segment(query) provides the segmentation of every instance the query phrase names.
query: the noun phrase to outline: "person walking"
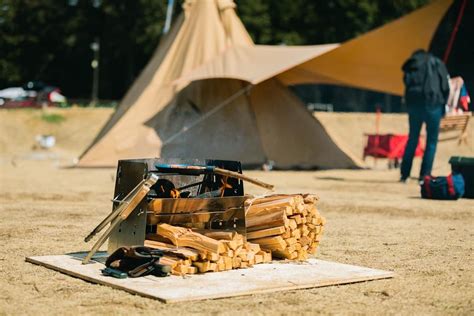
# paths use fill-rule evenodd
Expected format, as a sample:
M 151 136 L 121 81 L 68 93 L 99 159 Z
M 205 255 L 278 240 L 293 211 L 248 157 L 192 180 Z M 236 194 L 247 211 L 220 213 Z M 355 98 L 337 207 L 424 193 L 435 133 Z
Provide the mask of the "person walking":
M 431 175 L 432 168 L 437 146 L 440 122 L 445 112 L 445 107 L 449 94 L 449 75 L 446 67 L 441 60 L 428 52 L 421 49 L 414 52 L 408 60 L 403 64 L 402 68 L 404 75 L 405 92 L 404 96 L 407 107 L 409 119 L 409 134 L 402 161 L 400 182 L 406 182 L 410 175 L 414 156 L 418 143 L 422 124 L 426 123 L 426 144 L 419 176 L 420 181 L 427 175 Z

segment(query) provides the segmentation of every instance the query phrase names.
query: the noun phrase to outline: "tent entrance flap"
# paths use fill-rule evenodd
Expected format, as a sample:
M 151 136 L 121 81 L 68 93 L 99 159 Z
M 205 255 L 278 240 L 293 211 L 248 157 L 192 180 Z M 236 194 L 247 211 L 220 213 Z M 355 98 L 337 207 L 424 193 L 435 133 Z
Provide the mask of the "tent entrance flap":
M 227 105 L 232 103 L 237 98 L 245 93 L 248 93 L 253 85 L 249 84 L 243 88 L 230 96 L 217 105 L 213 106 L 211 110 L 205 113 L 197 119 L 193 121 L 188 125 L 182 127 L 180 131 L 174 134 L 162 142 L 162 147 L 174 141 L 178 137 L 204 121 L 217 112 Z
M 254 117 L 249 106 L 246 95 L 253 89 L 253 85 L 242 86 L 242 81 L 236 80 L 225 80 L 214 79 L 193 82 L 182 91 L 169 107 L 167 117 L 157 117 L 155 121 L 150 123 L 155 126 L 160 137 L 163 141 L 161 148 L 161 157 L 165 158 L 180 157 L 207 158 L 230 160 L 241 160 L 247 166 L 260 167 L 265 161 L 265 155 L 259 140 L 259 136 Z

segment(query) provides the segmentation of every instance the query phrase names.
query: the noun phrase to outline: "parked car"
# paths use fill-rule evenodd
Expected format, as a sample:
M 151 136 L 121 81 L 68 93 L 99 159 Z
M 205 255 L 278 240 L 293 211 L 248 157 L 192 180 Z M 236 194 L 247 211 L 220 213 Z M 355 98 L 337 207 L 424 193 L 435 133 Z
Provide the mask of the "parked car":
M 20 87 L 12 87 L 0 90 L 0 108 L 16 108 L 33 107 L 52 106 L 56 106 L 57 104 L 66 102 L 66 99 L 58 87 L 47 85 L 40 81 L 31 81 Z

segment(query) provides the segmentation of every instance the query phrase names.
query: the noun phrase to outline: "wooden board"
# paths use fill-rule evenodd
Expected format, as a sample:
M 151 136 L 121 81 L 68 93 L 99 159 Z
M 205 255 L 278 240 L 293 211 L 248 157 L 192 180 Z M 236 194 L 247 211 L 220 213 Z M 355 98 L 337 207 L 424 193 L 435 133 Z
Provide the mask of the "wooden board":
M 202 210 L 208 210 L 212 211 L 225 210 L 230 208 L 241 207 L 245 201 L 250 197 L 248 196 L 228 196 L 230 197 L 212 198 L 183 198 L 179 199 L 169 198 L 153 199 L 148 205 L 148 210 L 158 214 L 163 213 L 187 213 L 202 212 Z
M 173 276 L 162 278 L 151 276 L 132 279 L 119 279 L 103 276 L 100 270 L 104 268 L 103 264 L 96 261 L 86 265 L 81 265 L 81 258 L 85 253 L 78 253 L 74 254 L 27 257 L 25 261 L 40 265 L 94 283 L 105 285 L 150 298 L 157 299 L 166 303 L 231 297 L 278 291 L 311 288 L 352 283 L 394 277 L 394 273 L 392 272 L 314 259 L 310 259 L 305 263 L 280 263 L 276 262 L 256 265 L 252 268 L 202 274 L 183 277 Z M 97 257 L 104 256 L 100 252 Z

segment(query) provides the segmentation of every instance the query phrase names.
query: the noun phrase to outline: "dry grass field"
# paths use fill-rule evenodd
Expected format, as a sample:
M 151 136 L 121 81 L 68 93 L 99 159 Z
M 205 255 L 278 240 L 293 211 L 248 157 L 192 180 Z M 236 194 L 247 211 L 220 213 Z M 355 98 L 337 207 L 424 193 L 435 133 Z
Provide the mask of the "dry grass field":
M 243 297 L 168 305 L 107 287 L 89 283 L 25 262 L 25 256 L 55 254 L 88 249 L 82 238 L 110 211 L 115 171 L 111 169 L 61 169 L 84 149 L 110 114 L 110 110 L 86 110 L 74 109 L 59 111 L 66 119 L 60 124 L 41 122 L 37 112 L 0 112 L 0 238 L 3 248 L 0 254 L 0 315 L 21 314 L 155 314 L 166 315 L 197 314 L 409 314 L 457 314 L 472 315 L 474 311 L 474 200 L 463 199 L 456 201 L 427 201 L 419 198 L 419 188 L 415 181 L 405 184 L 397 183 L 398 171 L 386 169 L 385 163 L 379 161 L 376 168 L 371 170 L 279 171 L 272 172 L 250 171 L 245 173 L 276 185 L 277 191 L 284 193 L 310 192 L 321 196 L 320 211 L 327 219 L 327 228 L 316 257 L 323 259 L 394 271 L 397 278 L 349 285 L 257 295 Z M 443 146 L 436 162 L 435 172 L 441 174 L 449 171 L 449 166 L 444 158 L 452 154 L 474 155 L 471 132 L 470 145 L 460 149 L 454 144 Z M 50 152 L 31 151 L 33 136 L 38 133 L 57 133 L 58 147 Z M 351 118 L 328 114 L 323 122 L 332 122 L 328 129 L 338 131 L 337 124 L 350 126 Z M 262 190 L 247 184 L 246 193 L 261 194 Z M 365 133 L 360 126 L 353 126 L 353 135 Z M 401 128 L 399 123 L 393 123 L 393 129 Z M 367 115 L 366 121 L 372 120 L 374 116 Z M 337 137 L 344 138 L 343 131 Z

